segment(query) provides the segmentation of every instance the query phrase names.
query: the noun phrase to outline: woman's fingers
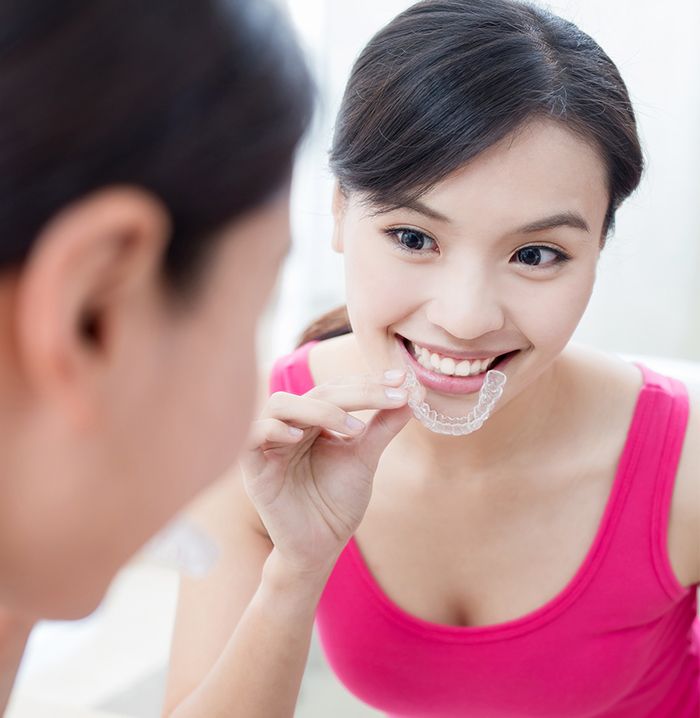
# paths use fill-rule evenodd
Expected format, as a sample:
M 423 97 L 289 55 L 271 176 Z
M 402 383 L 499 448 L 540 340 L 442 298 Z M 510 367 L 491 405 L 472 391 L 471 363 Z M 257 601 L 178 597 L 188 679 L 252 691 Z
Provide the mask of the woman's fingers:
M 365 423 L 348 412 L 362 410 L 376 410 L 377 414 L 370 423 L 371 431 L 365 442 L 372 455 L 378 457 L 391 439 L 407 421 L 393 416 L 407 401 L 407 392 L 400 388 L 404 375 L 402 371 L 393 371 L 380 378 L 367 376 L 350 378 L 344 383 L 339 382 L 321 385 L 302 396 L 279 391 L 270 396 L 261 417 L 252 424 L 247 443 L 250 453 L 247 460 L 259 464 L 258 469 L 262 469 L 272 450 L 291 447 L 301 442 L 311 428 L 317 432 L 324 429 L 333 433 L 354 438 L 362 436 L 366 427 Z M 257 454 L 255 460 L 251 454 Z
M 274 418 L 300 428 L 315 426 L 349 436 L 358 436 L 364 428 L 364 423 L 348 412 L 363 410 L 377 410 L 398 408 L 407 402 L 407 392 L 398 386 L 387 385 L 368 378 L 352 384 L 328 384 L 320 386 L 301 396 L 280 392 L 271 395 L 264 409 L 262 418 Z
M 248 436 L 248 440 L 247 444 L 249 449 L 263 448 L 267 445 L 289 445 L 298 443 L 303 436 L 303 430 L 296 427 L 290 426 L 284 422 L 273 418 L 265 418 L 253 422 Z
M 247 451 L 243 452 L 239 460 L 242 468 L 249 481 L 254 481 L 254 477 L 262 474 L 272 458 L 271 454 L 274 449 L 283 449 L 299 443 L 304 435 L 304 431 L 296 427 L 292 427 L 280 420 L 272 418 L 265 418 L 254 421 L 251 426 L 246 444 Z
M 367 424 L 366 432 L 357 440 L 357 453 L 363 457 L 363 463 L 374 472 L 382 454 L 391 441 L 407 423 L 412 415 L 410 408 L 406 404 L 399 409 L 378 411 Z
M 308 392 L 306 396 L 332 403 L 346 411 L 356 411 L 370 409 L 380 410 L 401 407 L 407 400 L 407 393 L 401 386 L 404 376 L 404 372 L 391 372 L 380 378 L 370 376 L 358 377 L 348 380 L 344 383 L 329 383 L 318 386 Z
M 364 423 L 338 406 L 330 402 L 312 398 L 307 395 L 301 396 L 279 392 L 271 396 L 263 412 L 262 419 L 274 418 L 294 427 L 304 429 L 310 427 L 317 427 L 348 436 L 358 436 L 364 429 Z

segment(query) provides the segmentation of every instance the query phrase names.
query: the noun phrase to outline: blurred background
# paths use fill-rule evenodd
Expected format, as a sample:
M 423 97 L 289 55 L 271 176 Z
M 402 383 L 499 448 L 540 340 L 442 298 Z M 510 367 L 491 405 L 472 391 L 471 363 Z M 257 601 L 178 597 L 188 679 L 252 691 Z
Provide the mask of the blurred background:
M 695 0 L 572 0 L 540 4 L 575 22 L 601 44 L 620 69 L 635 106 L 648 168 L 638 191 L 617 213 L 617 229 L 604 253 L 594 296 L 575 338 L 596 347 L 628 355 L 652 356 L 657 366 L 682 376 L 694 372 L 691 362 L 700 360 L 700 194 L 700 82 L 700 48 L 696 42 L 700 24 L 700 4 Z M 8 716 L 14 718 L 122 716 L 149 718 L 159 715 L 177 590 L 176 573 L 141 557 L 122 570 L 101 608 L 82 622 L 42 622 L 31 637 Z M 371 35 L 410 3 L 405 0 L 285 0 L 317 78 L 320 103 L 313 128 L 298 159 L 293 190 L 294 245 L 260 332 L 260 353 L 264 365 L 293 347 L 300 332 L 314 317 L 343 302 L 342 258 L 330 251 L 332 179 L 326 161 L 334 118 L 352 62 Z M 303 718 L 379 715 L 355 700 L 330 673 L 314 640 L 296 714 Z

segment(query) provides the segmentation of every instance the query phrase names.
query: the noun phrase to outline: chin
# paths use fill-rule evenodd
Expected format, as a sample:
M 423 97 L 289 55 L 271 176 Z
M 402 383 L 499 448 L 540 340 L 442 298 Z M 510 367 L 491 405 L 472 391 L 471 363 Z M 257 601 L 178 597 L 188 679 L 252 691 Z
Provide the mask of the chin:
M 43 609 L 40 614 L 43 618 L 54 620 L 77 620 L 86 618 L 99 608 L 110 586 L 110 581 L 101 581 L 97 583 L 80 582 L 76 585 L 53 591 L 49 599 L 42 607 Z
M 85 618 L 98 609 L 109 589 L 112 581 L 119 568 L 107 566 L 106 561 L 98 566 L 75 563 L 69 566 L 63 565 L 60 571 L 44 577 L 44 586 L 39 587 L 40 579 L 26 587 L 27 594 L 25 605 L 32 614 L 51 620 L 76 620 Z

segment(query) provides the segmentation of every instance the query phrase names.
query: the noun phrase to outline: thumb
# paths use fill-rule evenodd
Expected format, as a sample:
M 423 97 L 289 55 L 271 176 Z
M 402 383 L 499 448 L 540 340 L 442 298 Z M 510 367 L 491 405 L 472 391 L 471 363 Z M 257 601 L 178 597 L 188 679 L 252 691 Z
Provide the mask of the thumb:
M 412 415 L 411 409 L 406 405 L 397 409 L 387 409 L 378 411 L 367 424 L 365 431 L 357 440 L 358 451 L 362 453 L 365 462 L 370 466 L 375 468 L 384 450 L 390 442 L 408 422 Z

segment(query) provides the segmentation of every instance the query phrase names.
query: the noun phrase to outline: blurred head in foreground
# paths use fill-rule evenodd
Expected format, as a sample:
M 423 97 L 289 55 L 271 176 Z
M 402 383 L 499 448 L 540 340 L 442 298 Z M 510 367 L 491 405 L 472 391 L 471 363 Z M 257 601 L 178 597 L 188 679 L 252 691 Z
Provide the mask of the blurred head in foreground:
M 254 340 L 256 324 L 289 243 L 288 190 L 294 151 L 309 121 L 312 91 L 302 57 L 285 21 L 275 8 L 263 0 L 66 0 L 14 0 L 0 5 L 0 436 L 0 604 L 46 617 L 80 617 L 96 607 L 117 568 L 178 510 L 231 464 L 245 435 L 252 408 L 255 367 Z

